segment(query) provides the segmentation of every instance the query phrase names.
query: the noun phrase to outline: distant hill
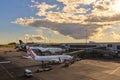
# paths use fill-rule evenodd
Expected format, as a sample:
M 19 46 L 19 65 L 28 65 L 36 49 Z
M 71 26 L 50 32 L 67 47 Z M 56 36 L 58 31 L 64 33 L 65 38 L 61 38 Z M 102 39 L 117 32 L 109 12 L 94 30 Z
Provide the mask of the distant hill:
M 8 45 L 16 45 L 16 43 L 14 42 L 10 42 L 12 43 L 8 43 Z

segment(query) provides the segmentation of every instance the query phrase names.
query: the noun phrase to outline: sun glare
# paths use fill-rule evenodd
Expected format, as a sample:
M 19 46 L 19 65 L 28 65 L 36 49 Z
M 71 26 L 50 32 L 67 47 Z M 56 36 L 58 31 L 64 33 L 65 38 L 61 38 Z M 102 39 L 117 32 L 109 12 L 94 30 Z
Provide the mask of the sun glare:
M 116 12 L 120 12 L 120 0 L 117 0 L 114 5 L 113 8 Z

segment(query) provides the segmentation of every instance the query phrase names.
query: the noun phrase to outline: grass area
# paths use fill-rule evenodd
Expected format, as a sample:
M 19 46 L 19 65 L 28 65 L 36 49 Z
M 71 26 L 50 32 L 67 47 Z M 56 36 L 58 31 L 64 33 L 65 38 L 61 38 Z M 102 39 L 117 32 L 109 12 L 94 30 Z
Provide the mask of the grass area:
M 0 48 L 14 48 L 16 46 L 14 45 L 0 45 Z

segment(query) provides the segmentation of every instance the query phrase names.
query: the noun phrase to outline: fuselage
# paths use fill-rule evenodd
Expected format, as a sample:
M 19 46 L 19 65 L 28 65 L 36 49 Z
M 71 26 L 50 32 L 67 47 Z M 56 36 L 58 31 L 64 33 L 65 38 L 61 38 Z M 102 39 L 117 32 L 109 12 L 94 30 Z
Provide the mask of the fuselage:
M 28 55 L 32 57 L 34 60 L 41 61 L 58 61 L 71 60 L 73 57 L 69 55 L 56 55 L 44 56 L 40 56 L 35 53 L 39 52 L 39 49 L 34 47 L 28 47 L 27 50 Z
M 67 55 L 55 55 L 51 56 L 37 56 L 36 55 L 35 60 L 40 61 L 61 61 L 66 60 L 70 60 L 74 57 Z
M 47 51 L 51 53 L 61 52 L 66 51 L 64 49 L 60 48 L 48 47 L 33 47 L 33 49 L 38 49 L 42 52 L 47 52 Z

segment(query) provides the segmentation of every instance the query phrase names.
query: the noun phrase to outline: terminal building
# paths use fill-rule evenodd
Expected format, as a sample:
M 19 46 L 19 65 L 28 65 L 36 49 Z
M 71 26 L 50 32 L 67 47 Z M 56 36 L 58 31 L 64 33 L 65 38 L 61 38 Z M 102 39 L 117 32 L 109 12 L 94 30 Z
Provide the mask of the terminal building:
M 64 45 L 73 50 L 83 49 L 88 48 L 95 48 L 109 50 L 114 51 L 116 53 L 120 53 L 120 42 L 111 42 L 97 43 L 90 42 L 88 43 L 68 43 L 64 44 Z

